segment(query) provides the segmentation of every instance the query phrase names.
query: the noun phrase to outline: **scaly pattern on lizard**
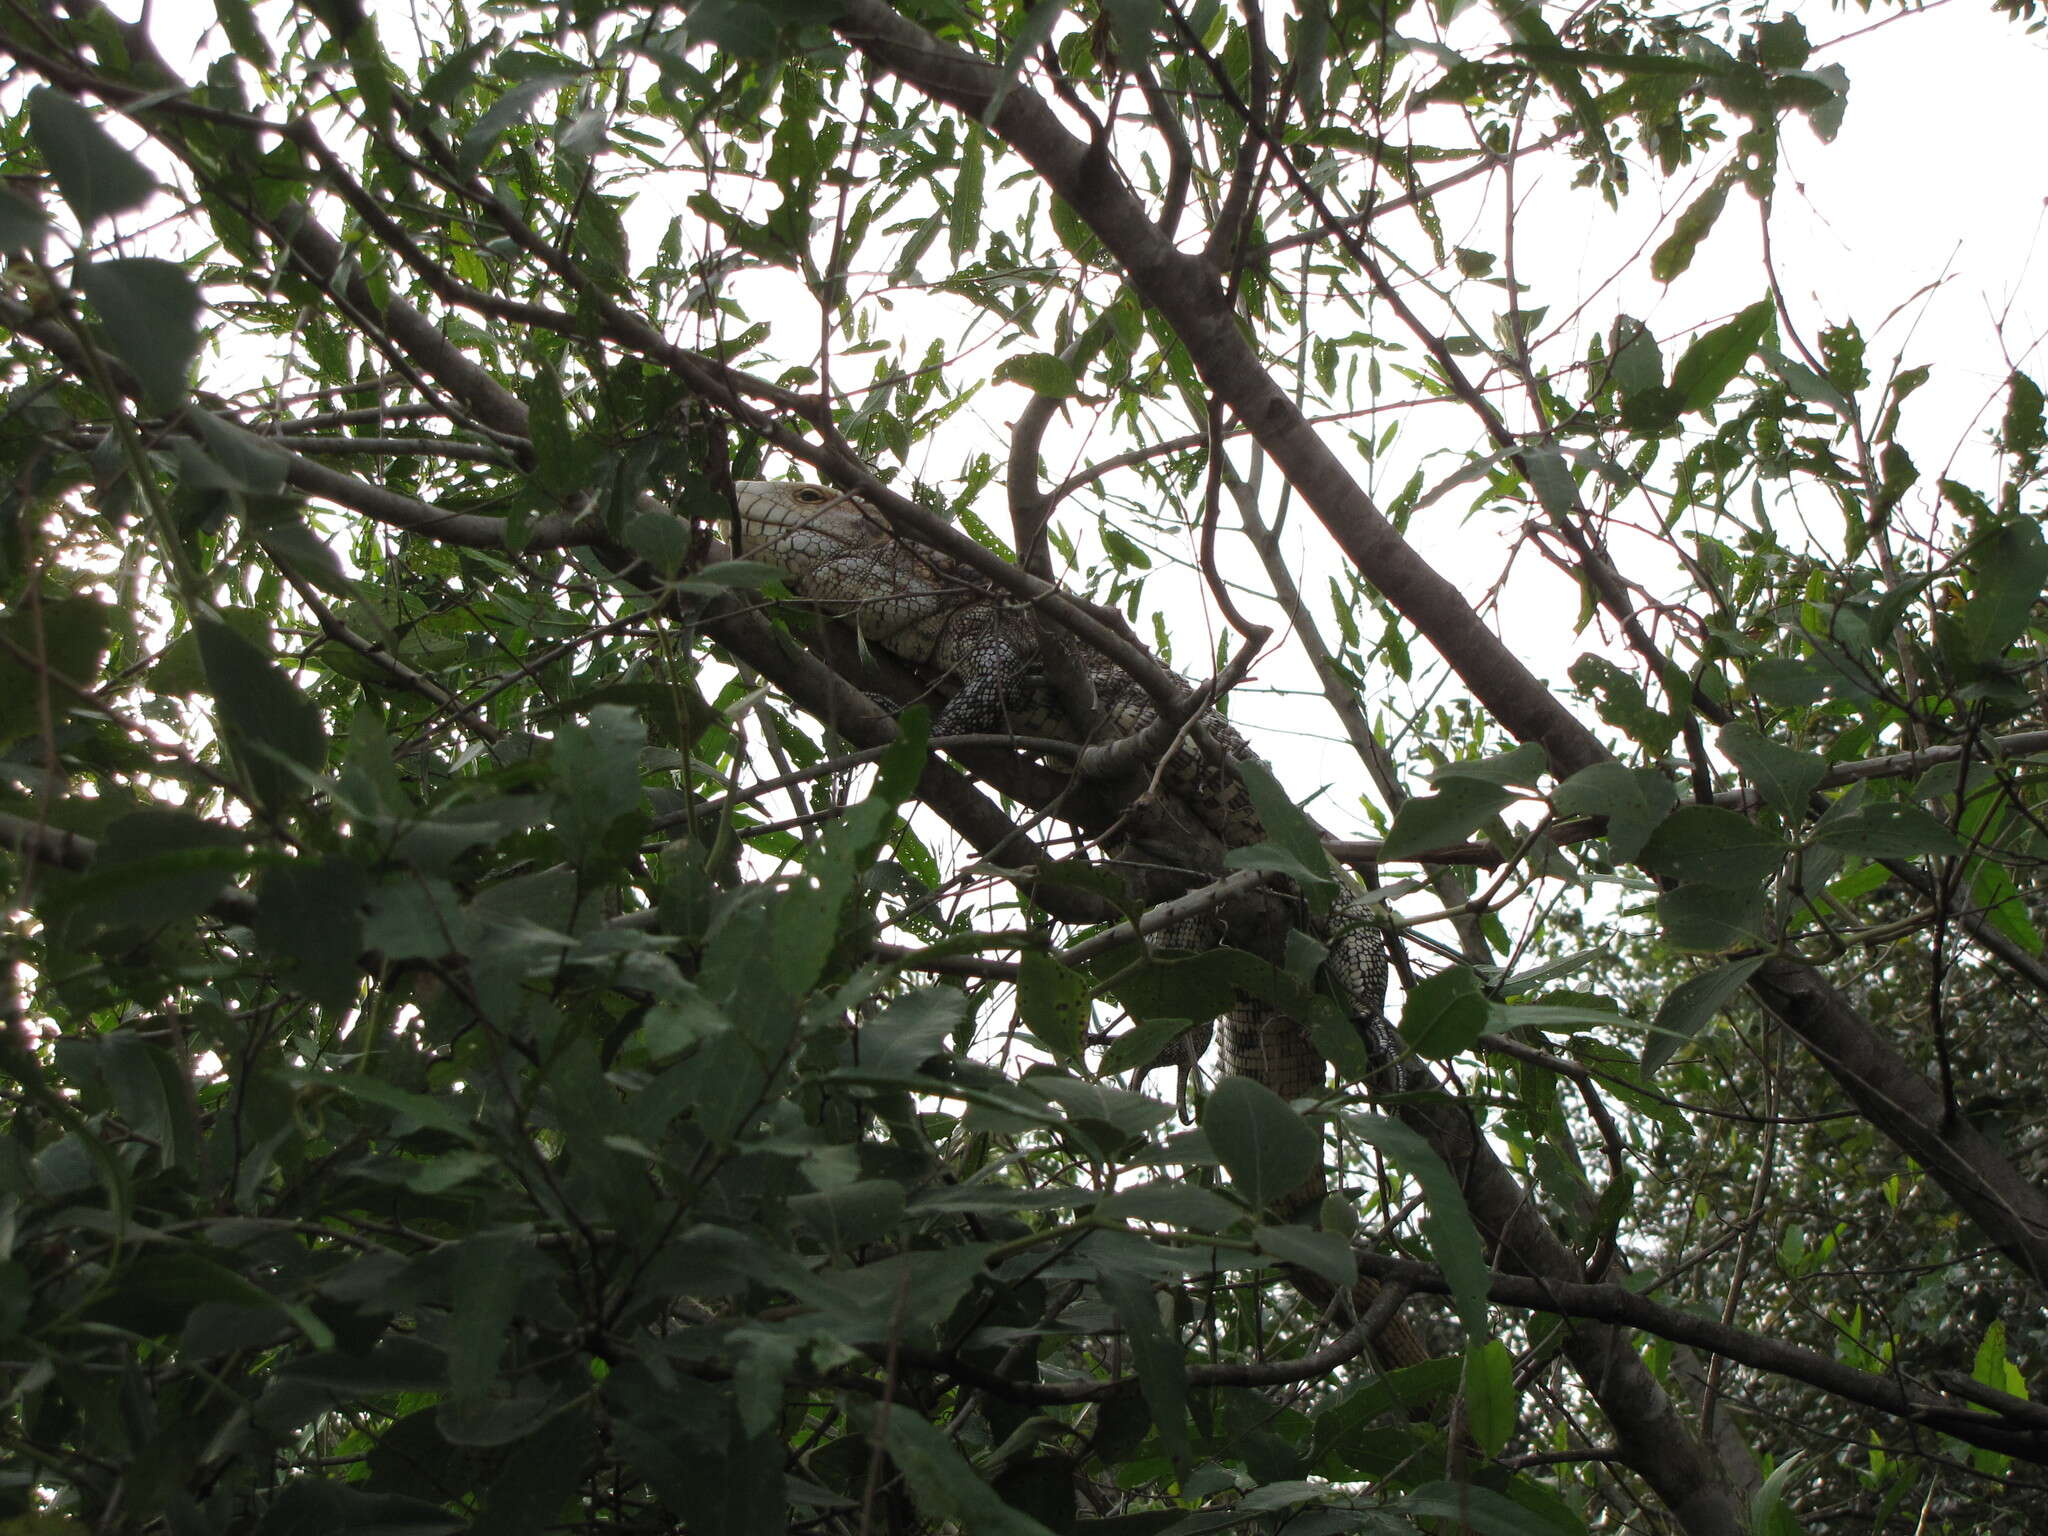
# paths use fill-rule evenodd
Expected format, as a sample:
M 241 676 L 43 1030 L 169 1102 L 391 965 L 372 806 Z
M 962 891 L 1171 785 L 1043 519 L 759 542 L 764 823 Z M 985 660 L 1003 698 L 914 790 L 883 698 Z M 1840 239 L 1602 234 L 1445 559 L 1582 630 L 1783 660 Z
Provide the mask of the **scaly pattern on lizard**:
M 1038 625 L 971 570 L 896 533 L 881 515 L 849 494 L 814 484 L 750 481 L 736 485 L 742 552 L 788 571 L 794 592 L 821 612 L 850 620 L 869 645 L 887 652 L 948 695 L 933 727 L 939 736 L 995 731 L 1083 742 L 1084 737 L 1050 685 Z M 1340 894 L 1330 913 L 1324 974 L 1380 1064 L 1393 1062 L 1399 1047 L 1382 1015 L 1388 961 L 1383 942 L 1356 885 L 1340 874 Z M 1223 1031 L 1222 1071 L 1252 1078 L 1289 1100 L 1316 1092 L 1324 1081 L 1324 1060 L 1294 1021 L 1247 1002 L 1232 1013 Z M 1209 755 L 1190 732 L 1173 741 L 1159 781 L 1229 847 L 1264 842 L 1266 832 L 1242 782 Z M 1137 737 L 1160 718 L 1158 706 L 1120 666 L 1077 640 L 1068 640 L 1093 690 L 1093 741 Z M 1225 760 L 1254 756 L 1243 736 L 1217 713 L 1203 710 L 1196 724 Z M 1415 1364 L 1430 1356 L 1398 1319 L 1375 1340 L 1388 1364 Z M 1162 947 L 1191 948 L 1187 938 L 1173 938 Z

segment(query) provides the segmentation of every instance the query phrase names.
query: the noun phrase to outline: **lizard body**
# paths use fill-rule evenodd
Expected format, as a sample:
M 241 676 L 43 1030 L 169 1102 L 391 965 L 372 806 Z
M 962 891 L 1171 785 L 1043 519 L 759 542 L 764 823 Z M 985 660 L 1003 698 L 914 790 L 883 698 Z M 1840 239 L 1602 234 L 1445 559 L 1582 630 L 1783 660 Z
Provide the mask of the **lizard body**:
M 1038 629 L 1025 611 L 1004 601 L 970 571 L 901 538 L 880 515 L 846 493 L 816 485 L 752 481 L 736 486 L 744 550 L 788 570 L 798 594 L 821 611 L 851 620 L 865 640 L 952 690 L 934 725 L 939 735 L 1001 730 L 1078 741 L 1086 738 L 1047 683 Z M 1385 947 L 1354 882 L 1344 880 L 1332 917 L 1326 974 L 1379 1060 L 1396 1046 L 1381 1016 L 1386 980 Z M 1241 781 L 1211 760 L 1190 732 L 1171 743 L 1160 780 L 1230 847 L 1265 841 L 1266 831 Z M 1323 1060 L 1292 1022 L 1245 1019 L 1224 1034 L 1224 1071 L 1253 1077 L 1288 1099 L 1314 1092 L 1322 1082 Z M 1109 659 L 1074 641 L 1095 699 L 1095 737 L 1114 740 L 1138 736 L 1158 720 L 1158 705 Z M 1213 710 L 1202 711 L 1197 724 L 1226 760 L 1254 757 L 1245 737 Z
M 823 613 L 849 620 L 867 643 L 892 655 L 927 682 L 950 690 L 934 724 L 937 735 L 1000 731 L 1086 743 L 1133 741 L 1155 731 L 1161 707 L 1118 665 L 1079 641 L 1048 641 L 1032 617 L 965 567 L 903 538 L 878 513 L 847 493 L 816 485 L 751 480 L 735 486 L 742 552 L 784 568 L 796 593 Z M 1250 796 L 1227 762 L 1252 759 L 1250 743 L 1221 716 L 1207 709 L 1160 747 L 1157 780 L 1229 847 L 1263 842 L 1267 834 Z M 1400 1045 L 1382 1016 L 1387 967 L 1385 946 L 1356 881 L 1338 871 L 1340 893 L 1329 914 L 1325 974 L 1380 1066 L 1394 1065 Z M 1252 1078 L 1289 1100 L 1316 1093 L 1324 1083 L 1324 1060 L 1295 1021 L 1247 1001 L 1234 1010 L 1224 1030 L 1222 1071 Z M 1082 724 L 1051 682 L 1042 648 L 1049 643 L 1071 643 L 1091 697 L 1091 719 Z M 1432 1357 L 1398 1315 L 1374 1340 L 1388 1364 L 1413 1365 Z M 1282 1206 L 1297 1213 L 1322 1194 L 1320 1176 Z M 1379 1287 L 1361 1279 L 1352 1300 L 1364 1312 Z M 1200 937 L 1167 936 L 1162 948 L 1198 948 Z M 1180 703 L 1193 706 L 1192 688 Z

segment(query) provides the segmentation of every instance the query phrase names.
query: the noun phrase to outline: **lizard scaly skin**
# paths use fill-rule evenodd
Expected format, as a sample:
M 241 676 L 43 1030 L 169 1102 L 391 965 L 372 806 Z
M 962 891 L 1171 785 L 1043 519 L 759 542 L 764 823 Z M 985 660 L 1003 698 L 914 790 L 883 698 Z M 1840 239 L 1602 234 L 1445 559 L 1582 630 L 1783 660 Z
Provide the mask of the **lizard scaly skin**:
M 938 736 L 993 731 L 1080 741 L 1084 734 L 1061 705 L 1041 663 L 1041 633 L 1030 617 L 962 565 L 906 541 L 875 511 L 847 493 L 811 484 L 752 481 L 736 485 L 742 553 L 782 567 L 807 605 L 854 623 L 862 637 L 949 694 L 933 728 Z M 1384 944 L 1355 883 L 1343 876 L 1328 926 L 1325 976 L 1364 1037 L 1375 1062 L 1387 1067 L 1398 1054 L 1398 1043 L 1382 1016 L 1387 964 Z M 1294 1020 L 1246 1004 L 1235 1010 L 1224 1030 L 1222 1071 L 1247 1076 L 1290 1100 L 1318 1092 L 1326 1063 Z M 1173 744 L 1159 780 L 1230 847 L 1265 841 L 1265 830 L 1241 781 L 1217 767 L 1190 733 L 1183 733 Z M 1137 683 L 1106 657 L 1074 641 L 1096 702 L 1093 739 L 1136 737 L 1159 718 L 1159 708 Z M 1225 759 L 1250 759 L 1251 746 L 1222 716 L 1204 710 L 1196 723 Z M 1398 1317 L 1375 1341 L 1390 1364 L 1413 1364 L 1430 1357 Z M 1321 1193 L 1321 1180 L 1287 1204 L 1298 1210 Z M 1367 1292 L 1354 1298 L 1359 1311 L 1371 1303 Z M 1167 940 L 1168 947 L 1191 947 L 1183 937 Z

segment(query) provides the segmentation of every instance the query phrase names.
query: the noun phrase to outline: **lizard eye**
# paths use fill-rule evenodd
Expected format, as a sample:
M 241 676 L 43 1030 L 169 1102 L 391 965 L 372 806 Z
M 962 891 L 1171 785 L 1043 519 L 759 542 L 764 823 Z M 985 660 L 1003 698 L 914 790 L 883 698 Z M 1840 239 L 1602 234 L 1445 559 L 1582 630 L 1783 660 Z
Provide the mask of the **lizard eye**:
M 806 487 L 797 490 L 794 494 L 794 499 L 801 503 L 812 504 L 821 503 L 827 499 L 826 493 L 815 488 Z

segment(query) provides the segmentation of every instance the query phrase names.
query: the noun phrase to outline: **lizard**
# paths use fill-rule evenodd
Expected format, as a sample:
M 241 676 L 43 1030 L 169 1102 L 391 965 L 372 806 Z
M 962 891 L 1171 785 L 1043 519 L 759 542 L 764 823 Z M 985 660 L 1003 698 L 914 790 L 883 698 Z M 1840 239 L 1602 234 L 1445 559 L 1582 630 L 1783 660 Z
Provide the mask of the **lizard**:
M 1155 734 L 1162 708 L 1119 665 L 1077 640 L 1053 639 L 1031 616 L 962 564 L 905 540 L 877 511 L 844 491 L 798 482 L 742 481 L 734 485 L 741 553 L 784 569 L 797 596 L 821 613 L 851 622 L 863 640 L 949 692 L 933 724 L 937 737 L 995 731 L 1075 741 L 1090 740 L 1051 681 L 1044 647 L 1068 643 L 1076 653 L 1093 707 L 1092 740 L 1127 741 Z M 1249 742 L 1214 709 L 1202 708 L 1163 748 L 1156 778 L 1229 847 L 1265 841 L 1265 829 L 1244 783 L 1226 765 L 1255 757 Z M 1400 1043 L 1382 1015 L 1387 971 L 1386 947 L 1356 882 L 1339 872 L 1339 895 L 1329 915 L 1324 976 L 1385 1074 L 1398 1083 Z M 1221 1071 L 1251 1078 L 1288 1100 L 1317 1093 L 1324 1080 L 1324 1059 L 1296 1022 L 1248 1003 L 1234 1010 L 1223 1031 Z M 1373 1340 L 1383 1362 L 1399 1367 L 1434 1358 L 1397 1314 Z M 1283 1214 L 1298 1212 L 1322 1194 L 1322 1179 L 1282 1204 Z M 1359 1314 L 1369 1308 L 1378 1286 L 1362 1279 L 1351 1300 Z M 1185 935 L 1164 940 L 1162 948 L 1193 947 Z M 1197 704 L 1191 687 L 1182 705 Z

